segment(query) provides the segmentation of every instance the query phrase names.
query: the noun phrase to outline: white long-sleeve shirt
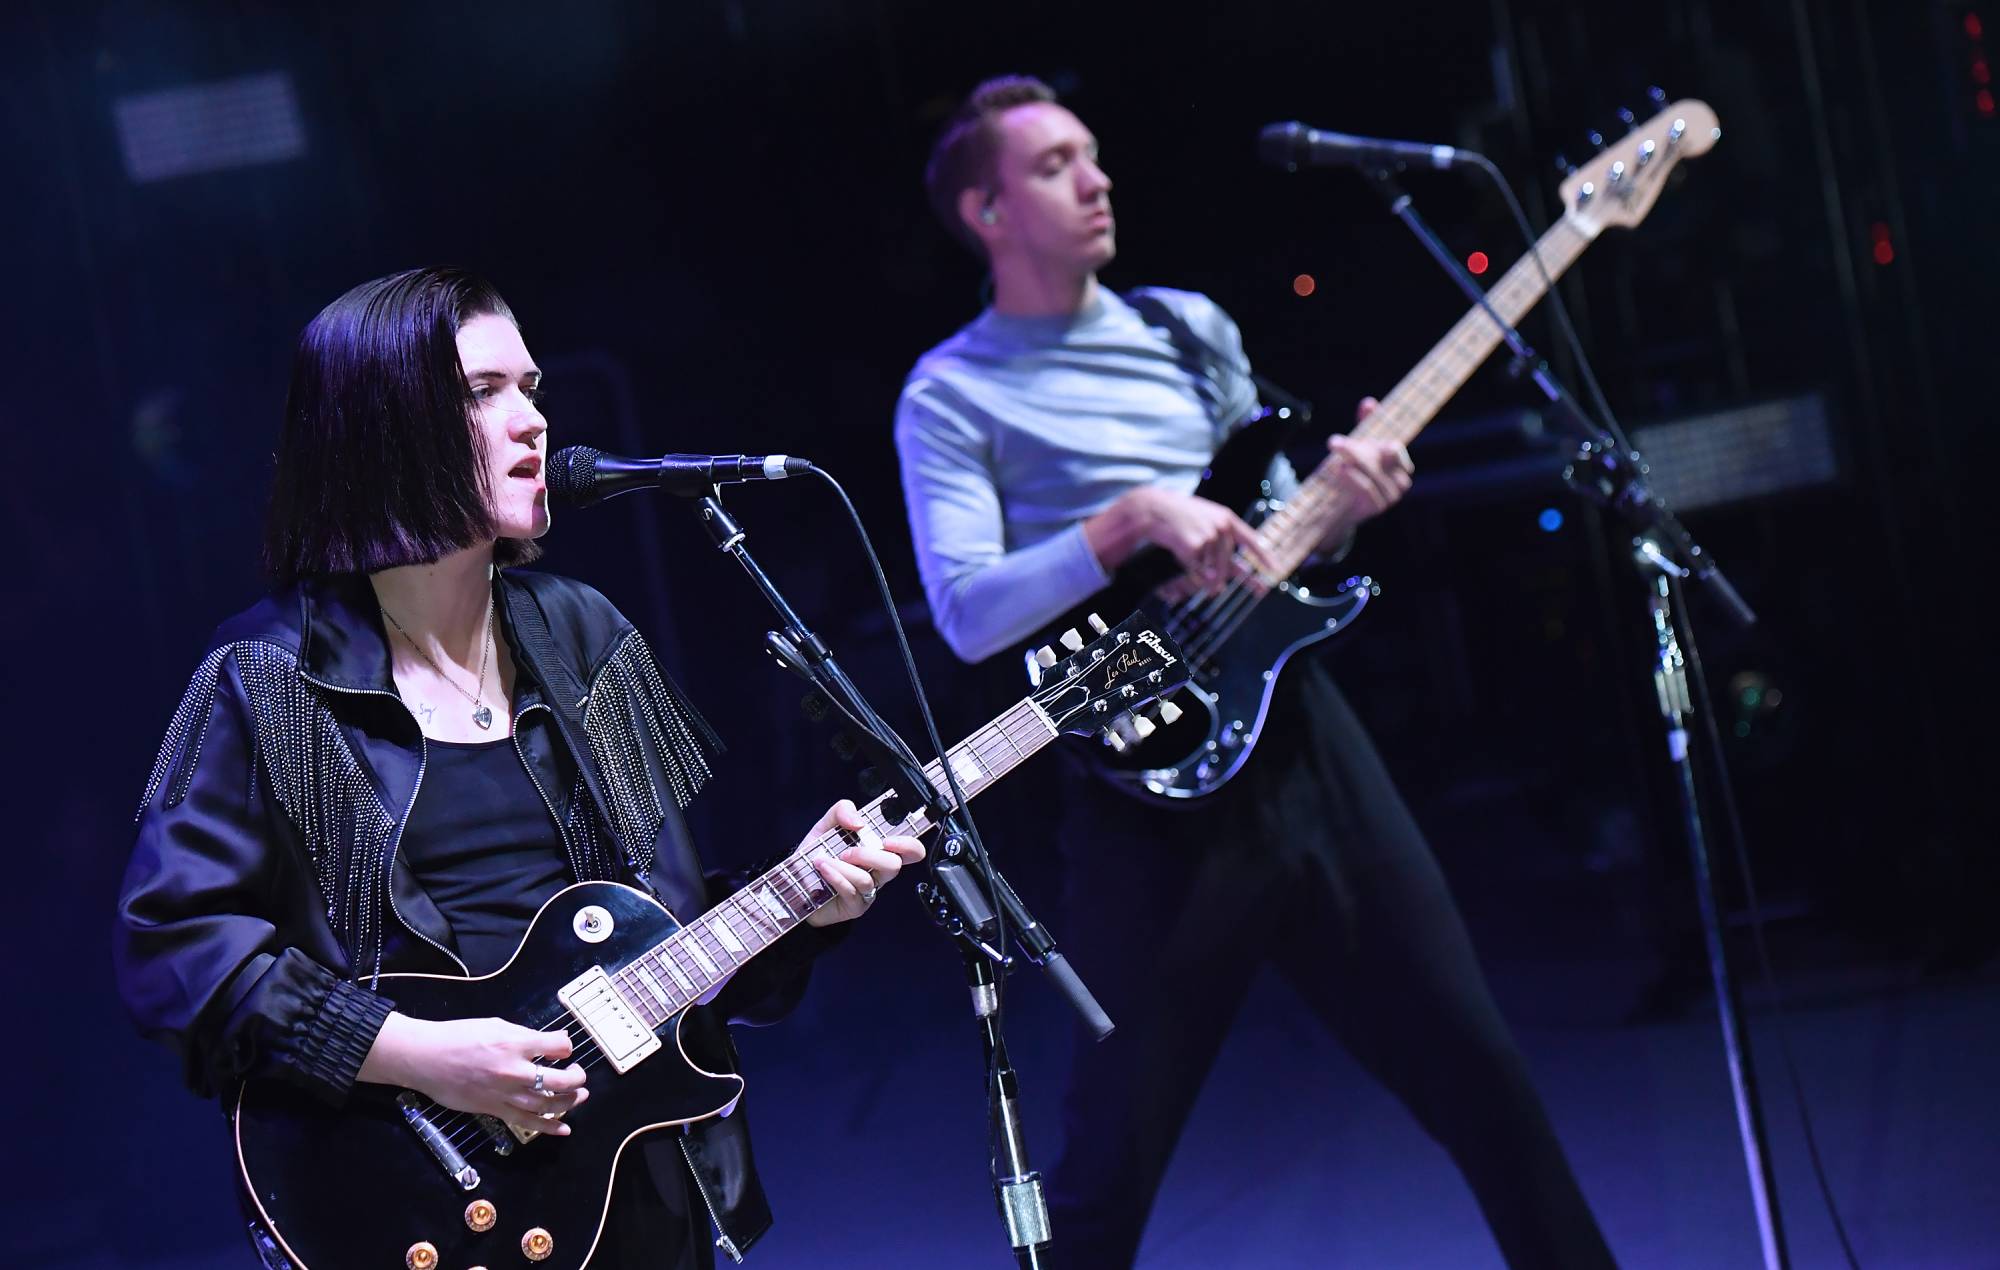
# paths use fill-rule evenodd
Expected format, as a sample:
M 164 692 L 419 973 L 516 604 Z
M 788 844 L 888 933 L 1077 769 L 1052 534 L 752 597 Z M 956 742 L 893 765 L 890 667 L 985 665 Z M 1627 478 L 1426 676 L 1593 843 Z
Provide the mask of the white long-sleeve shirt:
M 1118 295 L 1100 288 L 1094 301 L 1078 314 L 1047 318 L 1008 317 L 989 310 L 920 358 L 905 382 L 896 416 L 895 436 L 921 577 L 938 632 L 961 659 L 975 663 L 1031 635 L 1110 581 L 1086 542 L 1081 523 L 1136 486 L 1155 485 L 1190 493 L 1227 434 L 1254 414 L 1258 403 L 1236 324 L 1205 295 L 1150 288 L 1219 358 L 1183 349 Z M 1282 457 L 1273 469 L 1274 492 L 1283 497 L 1297 481 Z

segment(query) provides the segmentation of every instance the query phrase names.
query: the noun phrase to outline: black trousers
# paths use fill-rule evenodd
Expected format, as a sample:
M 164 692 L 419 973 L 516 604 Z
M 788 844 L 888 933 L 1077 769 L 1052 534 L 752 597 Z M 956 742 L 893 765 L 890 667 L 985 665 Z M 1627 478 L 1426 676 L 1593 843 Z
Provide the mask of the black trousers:
M 1547 1270 L 1614 1265 L 1498 1010 L 1436 863 L 1359 722 L 1323 672 L 1307 663 L 1289 669 L 1256 754 L 1234 781 L 1209 799 L 1175 809 L 1150 807 L 1077 773 L 1064 793 L 1065 949 L 1119 1027 L 1103 1044 L 1081 1036 L 1064 1103 L 1065 1145 L 1050 1178 L 1054 1265 L 1084 1270 L 1130 1266 L 1174 1146 L 1255 970 L 1269 962 L 1368 1071 L 1400 1099 L 1464 1174 L 1509 1265 Z

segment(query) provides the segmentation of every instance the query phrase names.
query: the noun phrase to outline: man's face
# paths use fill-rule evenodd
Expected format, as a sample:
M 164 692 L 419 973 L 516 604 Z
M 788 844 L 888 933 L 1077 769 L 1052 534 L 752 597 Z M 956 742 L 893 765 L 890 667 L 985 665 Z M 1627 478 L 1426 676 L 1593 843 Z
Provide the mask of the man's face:
M 1097 140 L 1074 114 L 1056 103 L 1029 103 L 1007 110 L 998 119 L 1002 142 L 996 161 L 997 182 L 991 205 L 999 232 L 993 244 L 995 257 L 1017 252 L 1035 265 L 1073 268 L 1079 272 L 1095 272 L 1115 256 L 1115 226 L 1109 200 L 1111 182 L 1097 162 Z

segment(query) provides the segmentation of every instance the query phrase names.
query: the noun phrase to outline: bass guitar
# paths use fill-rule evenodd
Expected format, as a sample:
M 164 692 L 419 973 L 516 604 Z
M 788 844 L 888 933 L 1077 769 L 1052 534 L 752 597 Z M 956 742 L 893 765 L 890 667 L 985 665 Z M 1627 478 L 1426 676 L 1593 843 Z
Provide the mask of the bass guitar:
M 1149 602 L 1165 614 L 1163 628 L 1187 651 L 1192 682 L 1180 705 L 1165 702 L 1154 716 L 1137 715 L 1105 733 L 1093 756 L 1100 773 L 1122 790 L 1150 799 L 1189 800 L 1212 794 L 1243 769 L 1260 737 L 1279 676 L 1289 659 L 1349 626 L 1380 589 L 1371 577 L 1355 576 L 1321 591 L 1299 573 L 1348 508 L 1337 457 L 1328 455 L 1283 503 L 1274 500 L 1265 476 L 1283 443 L 1286 424 L 1268 415 L 1236 432 L 1216 455 L 1196 494 L 1240 512 L 1278 568 L 1271 574 L 1247 573 L 1218 593 L 1171 600 L 1191 583 L 1172 556 L 1156 547 L 1136 554 L 1088 604 L 1119 609 Z M 1561 183 L 1564 213 L 1487 294 L 1492 308 L 1510 324 L 1517 324 L 1605 227 L 1634 227 L 1646 217 L 1678 162 L 1705 153 L 1720 135 L 1715 113 L 1703 102 L 1683 99 L 1638 125 Z M 1356 428 L 1353 435 L 1409 443 L 1502 342 L 1501 330 L 1481 307 L 1471 308 Z M 1026 656 L 1031 683 L 1050 653 L 1046 644 Z
M 242 1179 L 270 1233 L 300 1270 L 452 1270 L 532 1264 L 563 1270 L 590 1265 L 601 1235 L 617 1160 L 636 1138 L 726 1113 L 743 1092 L 741 1076 L 712 1070 L 685 1049 L 679 1025 L 687 1009 L 833 897 L 812 861 L 853 846 L 855 837 L 837 828 L 810 842 L 707 912 L 684 924 L 647 894 L 613 882 L 571 885 L 543 905 L 508 964 L 486 977 L 383 974 L 382 987 L 403 1013 L 430 1020 L 499 1016 L 538 1031 L 562 1028 L 573 1038 L 573 1060 L 588 1068 L 590 1098 L 565 1116 L 574 1133 L 557 1137 L 518 1132 L 498 1120 L 451 1110 L 409 1090 L 359 1084 L 346 1105 L 335 1109 L 280 1081 L 252 1079 L 239 1094 L 232 1117 Z M 1141 613 L 1112 630 L 1092 619 L 1093 641 L 1070 632 L 1071 654 L 1046 666 L 1042 686 L 948 752 L 947 760 L 966 798 L 980 793 L 1064 732 L 1093 732 L 1184 683 L 1186 666 L 1176 645 Z M 861 809 L 878 834 L 922 835 L 937 824 L 928 808 L 889 810 L 890 793 Z M 949 789 L 940 761 L 925 772 L 937 789 Z

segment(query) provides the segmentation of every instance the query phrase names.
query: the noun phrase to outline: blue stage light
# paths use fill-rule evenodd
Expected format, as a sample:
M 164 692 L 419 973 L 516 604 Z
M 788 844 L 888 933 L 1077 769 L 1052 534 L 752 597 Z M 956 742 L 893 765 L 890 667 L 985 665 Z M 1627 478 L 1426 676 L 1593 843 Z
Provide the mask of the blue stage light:
M 1536 520 L 1542 530 L 1549 533 L 1557 532 L 1563 526 L 1564 518 L 1562 514 L 1558 509 L 1552 507 L 1543 509 Z

